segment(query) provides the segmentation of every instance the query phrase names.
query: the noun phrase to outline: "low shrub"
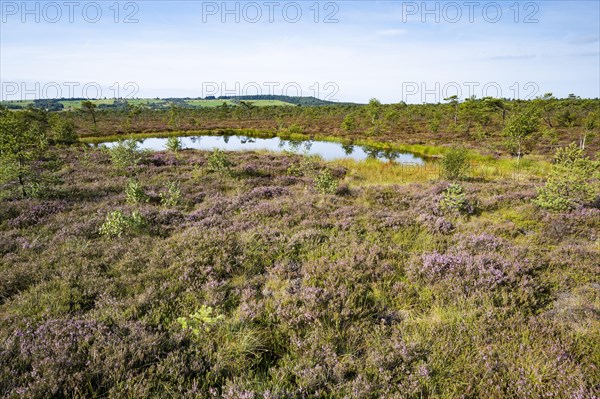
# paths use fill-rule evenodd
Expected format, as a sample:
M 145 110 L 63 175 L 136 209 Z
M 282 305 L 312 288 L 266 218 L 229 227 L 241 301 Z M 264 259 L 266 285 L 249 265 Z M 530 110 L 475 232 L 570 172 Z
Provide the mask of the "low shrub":
M 163 206 L 170 207 L 176 206 L 180 204 L 182 195 L 180 187 L 178 182 L 170 182 L 167 186 L 167 191 L 159 193 L 160 201 Z
M 187 329 L 191 330 L 192 334 L 199 335 L 204 331 L 210 331 L 210 326 L 217 323 L 225 317 L 222 315 L 213 315 L 213 308 L 209 306 L 202 305 L 202 307 L 187 317 L 181 317 L 177 318 L 177 322 L 181 325 L 184 330 Z
M 121 140 L 112 147 L 107 150 L 110 156 L 113 166 L 117 169 L 121 170 L 138 165 L 144 159 L 146 152 L 139 149 L 137 141 L 133 139 L 126 140 Z
M 295 162 L 288 166 L 287 171 L 287 175 L 291 176 L 299 177 L 310 176 L 317 172 L 317 164 L 312 158 L 308 156 L 303 156 L 300 162 Z
M 469 169 L 468 158 L 468 152 L 465 148 L 459 147 L 453 147 L 445 153 L 441 161 L 441 176 L 449 180 L 460 180 L 465 178 Z
M 222 150 L 218 149 L 214 149 L 208 158 L 208 166 L 211 171 L 224 174 L 229 172 L 229 167 L 230 169 L 231 164 L 226 155 Z
M 122 211 L 118 210 L 109 213 L 106 218 L 104 223 L 99 230 L 100 234 L 110 237 L 120 237 L 127 234 L 133 234 L 139 232 L 146 224 L 145 220 L 141 214 L 137 211 L 133 211 L 131 215 L 127 217 Z
M 584 155 L 583 151 L 573 143 L 569 146 L 558 150 L 555 156 L 555 162 L 546 184 L 538 189 L 538 197 L 534 199 L 534 203 L 545 209 L 558 212 L 571 210 L 582 205 L 591 204 L 599 191 L 598 178 L 599 163 L 592 161 Z
M 125 192 L 126 198 L 126 202 L 129 204 L 136 204 L 148 202 L 149 198 L 146 194 L 143 188 L 138 180 L 130 179 L 127 184 Z
M 292 124 L 287 128 L 287 132 L 291 134 L 303 134 L 304 132 L 304 131 L 303 127 L 297 124 Z
M 440 207 L 447 212 L 453 213 L 466 214 L 470 214 L 474 213 L 474 208 L 471 204 L 467 198 L 462 186 L 458 184 L 451 184 L 442 194 L 442 198 L 440 201 Z
M 178 152 L 182 149 L 182 145 L 181 140 L 177 137 L 172 136 L 168 138 L 165 146 L 167 150 L 177 153 Z
M 334 194 L 338 188 L 339 184 L 338 180 L 334 178 L 329 170 L 325 169 L 316 176 L 314 180 L 314 186 L 317 191 L 322 194 Z

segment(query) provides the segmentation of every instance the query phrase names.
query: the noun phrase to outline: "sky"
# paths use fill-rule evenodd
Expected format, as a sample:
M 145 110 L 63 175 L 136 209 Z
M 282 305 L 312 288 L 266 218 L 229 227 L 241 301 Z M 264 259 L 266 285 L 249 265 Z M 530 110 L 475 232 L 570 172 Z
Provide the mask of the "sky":
M 265 94 L 314 96 L 333 101 L 365 102 L 374 97 L 385 103 L 435 103 L 455 94 L 462 98 L 487 96 L 528 99 L 550 92 L 559 98 L 572 94 L 587 98 L 600 98 L 600 1 L 421 1 L 158 1 L 0 1 L 0 100 L 11 100 L 65 97 L 109 98 L 116 97 L 194 97 Z

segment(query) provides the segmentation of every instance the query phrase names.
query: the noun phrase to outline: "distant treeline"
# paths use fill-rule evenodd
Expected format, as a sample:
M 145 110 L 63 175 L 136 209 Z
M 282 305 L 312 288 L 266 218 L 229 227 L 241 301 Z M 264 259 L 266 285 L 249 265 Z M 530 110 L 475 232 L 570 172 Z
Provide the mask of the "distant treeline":
M 303 106 L 316 106 L 333 105 L 337 105 L 352 104 L 350 103 L 340 103 L 324 100 L 319 99 L 314 97 L 297 97 L 277 95 L 251 95 L 247 96 L 237 96 L 233 97 L 229 96 L 221 96 L 216 99 L 230 100 L 234 102 L 245 101 L 267 100 L 276 101 L 281 101 L 287 103 Z
M 125 98 L 113 99 L 112 104 L 105 99 L 65 98 L 53 99 L 38 99 L 30 101 L 8 101 L 0 102 L 0 106 L 3 106 L 9 109 L 20 109 L 31 108 L 44 109 L 51 112 L 63 110 L 67 108 L 79 108 L 80 103 L 84 101 L 90 101 L 97 104 L 98 109 L 113 109 L 122 110 L 134 105 L 141 106 L 151 109 L 163 109 L 172 107 L 193 108 L 202 108 L 208 105 L 197 103 L 200 101 L 209 101 L 209 107 L 215 107 L 214 102 L 220 100 L 238 105 L 245 102 L 258 101 L 279 101 L 288 105 L 309 106 L 319 106 L 339 104 L 339 103 L 323 100 L 313 97 L 295 97 L 276 95 L 257 95 L 253 96 L 210 96 L 203 98 L 190 98 L 192 97 L 178 98 L 130 99 Z
M 588 152 L 600 149 L 600 99 L 582 99 L 572 96 L 563 100 L 548 94 L 532 100 L 512 100 L 491 98 L 459 100 L 453 97 L 440 104 L 383 104 L 375 99 L 366 104 L 333 104 L 318 106 L 303 106 L 311 99 L 276 96 L 253 96 L 218 98 L 224 102 L 202 107 L 189 106 L 186 99 L 163 99 L 164 104 L 156 107 L 139 100 L 135 103 L 119 99 L 110 104 L 103 103 L 98 105 L 88 101 L 80 102 L 88 105 L 72 112 L 59 112 L 60 117 L 72 119 L 79 137 L 174 131 L 201 131 L 214 132 L 220 129 L 252 129 L 273 134 L 303 134 L 309 136 L 332 136 L 344 140 L 374 140 L 380 142 L 411 144 L 444 145 L 458 144 L 481 149 L 488 153 L 506 152 L 506 134 L 519 134 L 518 124 L 526 127 L 526 139 L 518 144 L 524 152 L 553 153 L 557 147 L 574 141 L 581 142 Z M 38 100 L 32 107 L 40 106 L 39 112 L 48 112 L 63 105 L 56 100 Z M 302 106 L 258 106 L 252 101 L 277 100 L 290 103 L 294 102 Z

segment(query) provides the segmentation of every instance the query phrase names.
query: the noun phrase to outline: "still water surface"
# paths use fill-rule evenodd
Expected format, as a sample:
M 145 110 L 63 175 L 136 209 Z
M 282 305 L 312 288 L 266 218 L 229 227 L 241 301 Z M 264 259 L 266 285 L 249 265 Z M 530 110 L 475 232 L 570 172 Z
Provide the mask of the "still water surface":
M 279 152 L 290 152 L 307 155 L 317 155 L 326 160 L 349 159 L 359 160 L 376 159 L 384 161 L 392 161 L 400 163 L 422 165 L 426 163 L 424 159 L 411 153 L 407 153 L 377 149 L 367 146 L 349 145 L 332 142 L 318 141 L 299 141 L 282 139 L 277 137 L 273 138 L 256 138 L 244 136 L 194 136 L 190 137 L 179 137 L 183 149 L 190 149 L 207 150 L 220 149 L 226 151 L 250 151 L 265 150 Z M 157 151 L 165 150 L 167 138 L 148 138 L 139 140 L 139 148 Z M 109 147 L 114 146 L 116 142 L 102 143 Z

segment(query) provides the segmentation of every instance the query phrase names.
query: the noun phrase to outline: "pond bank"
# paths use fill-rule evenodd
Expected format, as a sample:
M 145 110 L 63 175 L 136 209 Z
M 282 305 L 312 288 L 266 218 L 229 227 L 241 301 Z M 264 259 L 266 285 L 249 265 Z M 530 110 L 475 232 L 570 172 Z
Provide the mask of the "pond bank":
M 95 144 L 116 141 L 129 138 L 139 139 L 158 138 L 181 137 L 208 136 L 245 136 L 264 139 L 275 138 L 279 138 L 283 140 L 298 141 L 311 141 L 332 142 L 344 145 L 350 145 L 368 147 L 383 151 L 389 151 L 413 154 L 417 156 L 429 158 L 441 158 L 446 151 L 448 147 L 438 146 L 418 145 L 414 144 L 408 145 L 404 144 L 384 143 L 369 139 L 349 140 L 340 137 L 328 135 L 309 135 L 297 133 L 281 132 L 277 132 L 265 130 L 247 129 L 213 129 L 209 130 L 181 131 L 173 131 L 124 134 L 101 136 L 83 137 L 79 139 L 82 143 Z

